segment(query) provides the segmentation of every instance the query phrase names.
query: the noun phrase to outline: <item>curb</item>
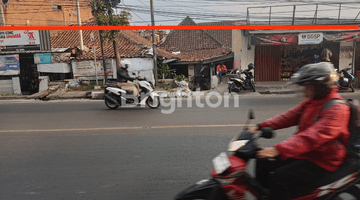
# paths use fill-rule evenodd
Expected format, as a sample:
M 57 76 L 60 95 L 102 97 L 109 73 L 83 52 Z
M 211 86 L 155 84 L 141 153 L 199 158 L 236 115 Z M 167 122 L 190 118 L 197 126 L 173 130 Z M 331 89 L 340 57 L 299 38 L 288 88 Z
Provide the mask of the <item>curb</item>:
M 55 93 L 48 95 L 37 95 L 33 96 L 33 95 L 11 96 L 0 96 L 0 101 L 3 100 L 30 99 L 41 100 L 48 100 L 69 99 L 103 99 L 104 93 L 105 92 L 94 92 L 86 91 L 88 92 L 76 93 Z M 271 91 L 262 91 L 250 92 L 247 91 L 243 93 L 238 93 L 239 96 L 258 96 L 270 94 L 294 94 L 298 92 L 299 91 L 283 91 L 279 92 Z M 189 96 L 184 96 L 178 97 L 175 95 L 168 95 L 163 98 L 167 99 L 176 98 L 174 99 L 181 98 L 189 98 L 187 97 L 196 98 L 194 97 L 199 96 L 202 98 L 206 97 L 209 93 L 214 92 L 216 92 L 223 96 L 226 91 L 202 91 L 201 94 L 194 92 Z M 166 92 L 167 91 L 154 91 L 161 96 L 162 94 Z

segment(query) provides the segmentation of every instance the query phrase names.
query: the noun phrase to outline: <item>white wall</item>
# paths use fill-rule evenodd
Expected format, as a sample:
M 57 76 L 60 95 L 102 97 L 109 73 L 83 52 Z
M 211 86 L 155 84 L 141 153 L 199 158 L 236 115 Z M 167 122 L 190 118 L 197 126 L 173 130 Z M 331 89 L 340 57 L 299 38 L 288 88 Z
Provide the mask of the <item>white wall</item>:
M 21 94 L 20 81 L 19 77 L 12 77 L 12 79 L 2 80 L 0 80 L 0 94 Z
M 154 65 L 153 60 L 152 58 L 123 58 L 120 60 L 128 61 L 132 64 L 131 65 L 128 69 L 128 71 L 139 71 L 152 70 L 154 69 Z
M 132 73 L 136 73 L 136 76 L 142 76 L 142 77 L 146 76 L 146 77 L 154 82 L 153 65 L 154 67 L 153 59 L 151 58 L 122 58 L 121 61 L 127 61 L 131 63 L 130 67 L 128 69 L 130 77 L 131 76 L 133 76 Z M 74 75 L 74 76 L 81 77 L 91 77 L 90 80 L 95 80 L 95 74 L 94 61 L 92 60 L 84 60 L 80 61 L 72 61 L 72 68 Z M 116 67 L 116 63 L 115 59 L 106 59 L 107 66 L 107 70 L 112 72 L 111 76 L 107 77 L 111 78 L 117 79 Z M 99 79 L 103 79 L 104 77 L 103 75 L 102 60 L 97 60 L 98 65 L 99 65 L 97 69 Z M 81 65 L 76 63 L 81 63 Z
M 248 44 L 250 44 L 250 35 L 246 36 L 245 37 L 242 33 L 241 50 L 241 69 L 247 69 L 248 64 L 252 63 L 255 64 L 255 45 L 251 45 L 251 49 L 249 51 L 247 48 Z M 243 33 L 246 30 L 242 30 Z
M 140 71 L 135 71 L 129 72 L 130 77 L 133 77 L 134 78 L 139 76 L 143 78 L 144 77 L 148 78 L 153 84 L 155 84 L 154 73 L 153 75 L 153 70 L 142 70 Z M 137 74 L 135 75 L 131 74 L 133 73 Z
M 343 70 L 341 69 L 352 67 L 348 65 L 350 64 L 348 63 L 352 63 L 352 58 L 353 50 L 352 52 L 353 46 L 353 42 L 340 42 L 339 62 L 339 70 Z

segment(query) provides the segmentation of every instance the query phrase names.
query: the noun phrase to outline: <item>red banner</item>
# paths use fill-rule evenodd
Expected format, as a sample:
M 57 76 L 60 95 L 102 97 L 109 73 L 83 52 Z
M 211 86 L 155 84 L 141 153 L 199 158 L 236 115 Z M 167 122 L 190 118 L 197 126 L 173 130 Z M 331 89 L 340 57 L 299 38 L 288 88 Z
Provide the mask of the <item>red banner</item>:
M 294 35 L 265 35 L 261 36 L 253 36 L 252 39 L 252 44 L 255 45 L 287 45 L 298 42 L 297 41 L 296 38 Z

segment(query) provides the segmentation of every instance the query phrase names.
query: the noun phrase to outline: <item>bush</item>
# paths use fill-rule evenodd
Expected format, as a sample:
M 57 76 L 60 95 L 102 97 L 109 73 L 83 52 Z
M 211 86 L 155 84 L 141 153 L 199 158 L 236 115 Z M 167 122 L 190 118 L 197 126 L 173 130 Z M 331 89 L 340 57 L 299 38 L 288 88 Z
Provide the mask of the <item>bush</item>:
M 161 62 L 159 62 L 157 63 L 158 67 L 157 69 L 158 77 L 158 78 L 162 78 L 163 73 L 164 75 L 165 78 L 168 77 L 170 70 L 169 72 L 169 68 L 168 64 L 165 64 Z
M 181 74 L 182 75 L 176 75 L 174 79 L 174 80 L 179 81 L 177 82 L 184 81 L 189 82 L 189 80 L 186 76 L 185 78 L 185 75 Z

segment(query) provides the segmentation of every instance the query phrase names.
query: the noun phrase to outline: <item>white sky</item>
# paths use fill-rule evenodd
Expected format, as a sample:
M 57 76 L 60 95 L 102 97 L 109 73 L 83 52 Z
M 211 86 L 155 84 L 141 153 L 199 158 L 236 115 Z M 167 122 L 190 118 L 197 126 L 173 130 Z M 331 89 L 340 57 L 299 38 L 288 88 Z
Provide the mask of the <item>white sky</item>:
M 280 7 L 272 7 L 272 19 L 279 17 L 291 18 L 293 9 L 292 5 L 297 5 L 296 10 L 296 17 L 313 17 L 315 12 L 315 3 L 339 3 L 339 1 L 329 0 L 321 0 L 317 1 L 307 0 L 287 0 L 277 1 L 257 0 L 253 1 L 239 0 L 154 0 L 155 20 L 155 25 L 177 25 L 187 16 L 191 17 L 196 23 L 203 22 L 211 22 L 225 20 L 237 20 L 246 19 L 246 13 L 247 7 L 272 6 L 282 6 Z M 119 7 L 130 9 L 132 17 L 130 23 L 132 25 L 151 25 L 150 0 L 123 0 Z M 342 0 L 341 3 L 348 3 L 342 5 L 341 14 L 341 18 L 345 18 L 354 19 L 360 11 L 360 1 L 350 0 Z M 324 17 L 337 18 L 339 13 L 338 12 L 339 4 L 332 4 L 330 5 L 319 5 L 318 10 L 318 17 Z M 252 21 L 256 20 L 268 20 L 269 12 L 269 8 L 254 8 L 250 10 L 250 16 Z M 303 4 L 313 4 L 311 5 L 301 5 Z

